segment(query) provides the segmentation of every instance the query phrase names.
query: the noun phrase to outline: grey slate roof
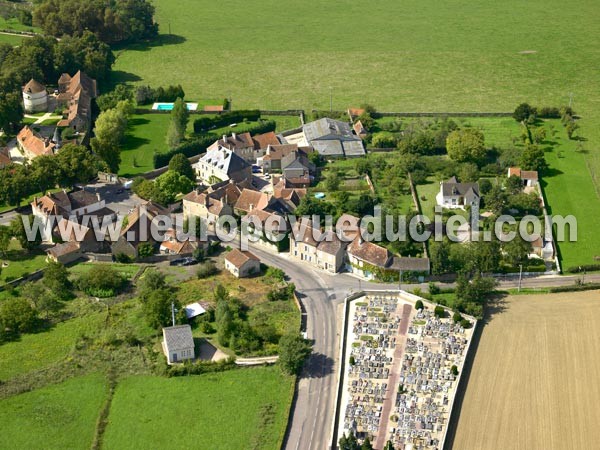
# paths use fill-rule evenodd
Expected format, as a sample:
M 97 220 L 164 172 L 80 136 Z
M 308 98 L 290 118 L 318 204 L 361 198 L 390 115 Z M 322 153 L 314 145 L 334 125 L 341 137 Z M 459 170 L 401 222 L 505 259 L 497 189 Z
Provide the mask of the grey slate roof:
M 430 262 L 429 258 L 409 257 L 394 257 L 392 264 L 390 268 L 393 270 L 397 270 L 419 272 L 430 272 Z
M 461 196 L 465 197 L 466 202 L 470 203 L 474 200 L 480 198 L 479 189 L 478 183 L 458 183 L 456 177 L 452 177 L 447 181 L 442 183 L 442 192 L 444 197 L 457 196 Z
M 168 351 L 180 351 L 185 349 L 194 348 L 194 343 L 190 325 L 179 325 L 177 326 L 167 327 L 163 328 L 163 336 L 166 347 Z
M 352 127 L 348 123 L 328 118 L 323 118 L 303 125 L 303 130 L 305 138 L 320 154 L 328 156 L 343 156 L 347 154 L 349 156 L 356 156 L 365 154 L 364 148 L 361 139 L 353 133 Z
M 346 156 L 361 156 L 365 155 L 365 151 L 362 140 L 356 140 L 354 141 L 344 141 L 343 144 L 344 152 Z
M 311 144 L 319 154 L 326 156 L 343 156 L 344 154 L 342 145 L 340 141 L 336 140 L 316 140 L 310 142 Z
M 228 174 L 228 175 L 244 169 L 250 165 L 243 159 L 227 148 L 219 147 L 220 148 L 208 151 L 201 159 L 204 162 L 218 168 Z

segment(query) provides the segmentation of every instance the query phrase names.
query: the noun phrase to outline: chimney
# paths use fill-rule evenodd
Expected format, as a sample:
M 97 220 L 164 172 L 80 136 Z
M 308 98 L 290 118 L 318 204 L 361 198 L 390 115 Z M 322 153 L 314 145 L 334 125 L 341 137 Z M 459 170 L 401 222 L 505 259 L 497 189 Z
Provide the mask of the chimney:
M 207 208 L 209 205 L 209 198 L 207 194 L 205 194 L 205 199 L 204 203 Z
M 99 203 L 101 201 L 101 197 L 99 193 L 96 193 L 96 196 Z
M 222 136 L 222 139 L 225 144 L 227 141 L 227 137 L 224 133 Z
M 249 205 L 249 211 L 252 211 L 254 208 L 254 206 L 251 202 Z
M 232 132 L 232 136 L 233 140 L 237 140 L 237 136 L 235 132 Z

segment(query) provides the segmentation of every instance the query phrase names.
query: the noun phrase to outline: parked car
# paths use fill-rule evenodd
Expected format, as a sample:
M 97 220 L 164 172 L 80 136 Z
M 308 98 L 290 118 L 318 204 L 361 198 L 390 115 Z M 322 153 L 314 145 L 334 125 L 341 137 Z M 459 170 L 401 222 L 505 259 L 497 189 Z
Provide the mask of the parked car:
M 168 263 L 172 266 L 189 266 L 197 264 L 198 262 L 195 258 L 189 257 L 184 257 L 182 258 L 178 258 L 173 260 Z

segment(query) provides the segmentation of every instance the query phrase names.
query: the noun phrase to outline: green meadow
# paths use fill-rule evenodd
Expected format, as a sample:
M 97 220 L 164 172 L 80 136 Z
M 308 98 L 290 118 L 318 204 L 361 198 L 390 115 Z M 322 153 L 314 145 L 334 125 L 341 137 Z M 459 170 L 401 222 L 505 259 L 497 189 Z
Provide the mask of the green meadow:
M 444 2 L 408 0 L 402 1 L 383 0 L 367 5 L 346 0 L 325 2 L 317 1 L 268 0 L 258 3 L 233 0 L 226 5 L 205 0 L 155 0 L 162 35 L 155 44 L 139 46 L 120 52 L 116 65 L 118 80 L 155 85 L 181 82 L 190 100 L 232 96 L 234 107 L 328 109 L 332 98 L 334 109 L 342 109 L 368 101 L 381 110 L 412 111 L 510 111 L 523 100 L 536 105 L 565 105 L 572 99 L 574 108 L 581 116 L 579 135 L 585 151 L 559 160 L 548 154 L 549 162 L 558 164 L 560 172 L 547 181 L 547 194 L 556 214 L 576 214 L 580 222 L 580 243 L 563 246 L 562 255 L 567 266 L 591 262 L 591 257 L 600 255 L 600 241 L 593 236 L 598 215 L 600 184 L 600 75 L 600 36 L 597 25 L 600 21 L 600 10 L 593 0 L 577 0 L 567 5 L 557 0 L 534 0 L 525 4 L 516 0 L 501 2 L 454 0 Z M 562 142 L 562 147 L 575 148 L 575 142 Z M 515 126 L 507 121 L 509 132 Z
M 149 376 L 139 376 L 126 379 L 119 383 L 112 401 L 108 427 L 104 436 L 103 448 L 107 450 L 116 449 L 120 450 L 148 448 L 160 449 L 175 448 L 192 448 L 218 450 L 242 449 L 275 450 L 280 448 L 287 421 L 294 382 L 292 378 L 283 376 L 277 367 L 264 367 L 225 371 L 220 373 L 174 378 L 161 378 Z
M 99 410 L 106 397 L 108 389 L 104 377 L 96 373 L 83 377 L 74 378 L 60 384 L 48 386 L 40 389 L 0 400 L 0 421 L 3 431 L 0 435 L 0 448 L 16 450 L 38 449 L 57 450 L 67 449 L 78 450 L 90 449 L 93 439 Z

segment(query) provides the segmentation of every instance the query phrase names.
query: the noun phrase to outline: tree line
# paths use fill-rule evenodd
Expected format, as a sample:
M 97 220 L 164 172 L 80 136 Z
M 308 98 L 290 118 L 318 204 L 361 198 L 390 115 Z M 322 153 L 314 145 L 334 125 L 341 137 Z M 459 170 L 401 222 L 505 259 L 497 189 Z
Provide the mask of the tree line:
M 40 27 L 47 34 L 54 37 L 75 36 L 81 36 L 89 31 L 102 41 L 109 44 L 133 42 L 155 38 L 158 34 L 158 24 L 154 22 L 155 7 L 147 0 L 90 0 L 86 1 L 74 0 L 42 0 L 33 11 L 33 24 Z

